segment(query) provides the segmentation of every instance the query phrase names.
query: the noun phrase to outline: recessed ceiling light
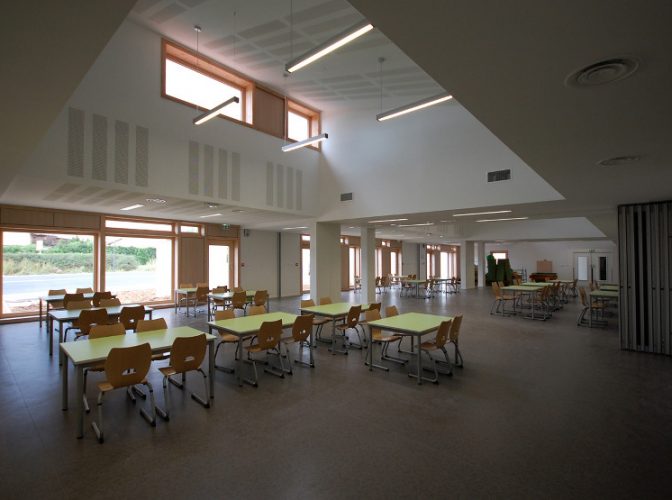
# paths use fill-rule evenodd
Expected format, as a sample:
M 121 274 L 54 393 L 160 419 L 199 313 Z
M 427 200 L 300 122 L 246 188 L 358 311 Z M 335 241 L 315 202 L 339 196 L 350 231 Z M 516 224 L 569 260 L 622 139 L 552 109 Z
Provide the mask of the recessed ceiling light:
M 297 227 L 287 227 L 282 229 L 285 230 L 293 230 L 304 229 L 308 229 L 308 227 L 306 226 L 299 226 Z
M 243 213 L 246 211 L 242 209 L 233 209 L 232 212 L 235 213 Z
M 631 57 L 620 57 L 603 60 L 584 67 L 570 74 L 565 80 L 565 85 L 578 88 L 590 88 L 615 82 L 626 78 L 632 75 L 639 67 L 639 61 Z
M 120 209 L 120 210 L 125 211 L 133 210 L 145 206 L 142 204 L 134 204 Z
M 623 165 L 636 162 L 640 160 L 642 156 L 636 155 L 627 155 L 623 156 L 619 156 L 601 160 L 596 163 L 601 166 L 616 166 Z
M 405 218 L 398 218 L 396 219 L 392 219 L 378 220 L 374 220 L 368 222 L 370 223 L 384 223 L 393 222 L 406 221 L 409 219 Z
M 157 198 L 147 198 L 146 201 L 150 203 L 162 204 L 166 203 L 166 201 L 165 199 Z
M 215 208 L 219 208 L 219 204 L 215 203 L 211 203 L 207 202 L 206 201 L 205 206 L 208 208 L 214 209 Z
M 484 215 L 497 214 L 510 213 L 513 211 L 509 210 L 501 210 L 497 211 L 486 211 L 482 212 L 466 213 L 453 214 L 453 217 L 471 216 Z
M 525 220 L 529 218 L 530 217 L 513 217 L 511 218 L 490 219 L 483 219 L 474 221 L 477 222 L 489 222 L 506 221 L 521 220 Z
M 407 224 L 399 224 L 398 227 L 403 227 L 422 226 L 430 226 L 435 224 L 432 222 L 427 222 L 425 223 Z
M 222 216 L 222 214 L 220 213 L 216 213 L 214 214 L 203 215 L 199 217 L 201 218 L 207 218 L 211 217 Z

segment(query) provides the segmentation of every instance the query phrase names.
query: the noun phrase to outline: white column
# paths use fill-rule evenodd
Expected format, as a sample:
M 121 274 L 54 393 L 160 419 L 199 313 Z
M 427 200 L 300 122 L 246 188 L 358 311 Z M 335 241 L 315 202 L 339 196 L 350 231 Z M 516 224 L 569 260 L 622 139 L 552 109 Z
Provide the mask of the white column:
M 361 273 L 362 287 L 361 292 L 362 294 L 361 303 L 371 303 L 376 301 L 375 284 L 375 253 L 376 249 L 375 232 L 375 228 L 361 226 L 361 234 Z
M 461 288 L 464 289 L 474 288 L 474 241 L 462 241 L 460 247 L 460 266 Z
M 315 222 L 311 226 L 310 264 L 311 272 L 311 297 L 318 305 L 320 297 L 329 297 L 336 302 L 340 301 L 341 293 L 341 271 L 340 224 Z
M 476 247 L 478 262 L 478 287 L 485 287 L 485 278 L 487 267 L 485 256 L 485 242 L 475 242 Z

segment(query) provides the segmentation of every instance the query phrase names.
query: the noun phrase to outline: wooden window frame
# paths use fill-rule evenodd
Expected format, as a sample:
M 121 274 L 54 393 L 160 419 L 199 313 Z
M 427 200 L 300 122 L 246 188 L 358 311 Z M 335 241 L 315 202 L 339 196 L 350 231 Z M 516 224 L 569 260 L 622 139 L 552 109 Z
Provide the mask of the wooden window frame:
M 294 113 L 302 116 L 308 119 L 309 123 L 309 137 L 312 137 L 321 133 L 321 112 L 294 99 L 287 97 L 286 99 L 285 122 L 285 139 L 288 143 L 297 141 L 288 137 L 288 114 L 290 111 Z M 321 142 L 317 143 L 318 144 L 306 146 L 309 148 L 317 151 L 321 151 Z

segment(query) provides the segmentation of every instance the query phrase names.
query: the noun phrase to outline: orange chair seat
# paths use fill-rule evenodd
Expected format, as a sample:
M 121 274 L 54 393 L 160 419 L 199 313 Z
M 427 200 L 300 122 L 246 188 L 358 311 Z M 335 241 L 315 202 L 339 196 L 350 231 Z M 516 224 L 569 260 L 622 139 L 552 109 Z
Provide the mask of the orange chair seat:
M 422 350 L 430 351 L 434 351 L 439 349 L 434 342 L 423 342 L 420 347 L 421 347 Z
M 98 389 L 102 392 L 108 392 L 114 390 L 115 388 L 113 385 L 106 381 L 104 381 L 97 384 Z M 146 378 L 140 382 L 140 384 L 144 384 L 147 382 Z
M 315 326 L 325 324 L 331 322 L 331 319 L 327 318 L 315 318 L 313 321 L 313 325 Z
M 239 341 L 239 337 L 231 334 L 225 333 L 221 333 L 220 336 L 220 341 L 223 342 L 237 343 Z
M 160 367 L 159 370 L 164 376 L 170 376 L 174 375 L 178 373 L 172 366 L 169 366 L 165 367 Z
M 246 346 L 245 349 L 249 351 L 247 352 L 256 353 L 261 352 L 265 350 L 266 349 L 262 349 L 258 344 L 254 344 L 256 345 Z
M 381 333 L 378 333 L 374 332 L 373 335 L 373 341 L 376 342 L 394 342 L 400 340 L 402 337 L 398 335 L 385 335 Z

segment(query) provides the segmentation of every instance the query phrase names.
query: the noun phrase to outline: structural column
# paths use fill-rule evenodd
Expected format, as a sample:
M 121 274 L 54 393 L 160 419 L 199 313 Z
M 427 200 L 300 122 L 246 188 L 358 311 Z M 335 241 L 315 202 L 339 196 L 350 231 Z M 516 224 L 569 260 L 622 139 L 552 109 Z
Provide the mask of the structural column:
M 361 303 L 371 303 L 376 301 L 375 288 L 375 253 L 376 249 L 375 228 L 367 227 L 362 226 L 360 230 L 361 232 L 361 292 L 362 294 Z
M 485 287 L 486 266 L 485 251 L 485 242 L 475 242 L 478 266 L 478 278 L 477 287 Z
M 341 271 L 340 224 L 316 222 L 311 225 L 310 270 L 311 297 L 317 305 L 320 297 L 329 297 L 336 301 L 340 301 L 341 293 Z
M 460 247 L 460 268 L 461 288 L 464 289 L 474 288 L 474 241 L 462 241 Z

